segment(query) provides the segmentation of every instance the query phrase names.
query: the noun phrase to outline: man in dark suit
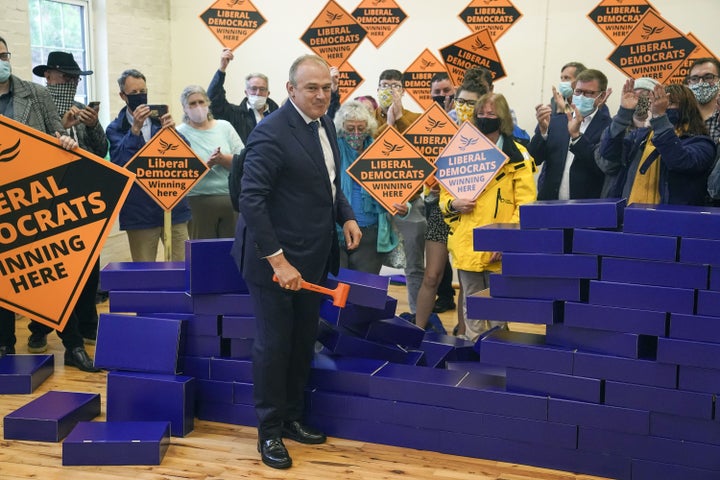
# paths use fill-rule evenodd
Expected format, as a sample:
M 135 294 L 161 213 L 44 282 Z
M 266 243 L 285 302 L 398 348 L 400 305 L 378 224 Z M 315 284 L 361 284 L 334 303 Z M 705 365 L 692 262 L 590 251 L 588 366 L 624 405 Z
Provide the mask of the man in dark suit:
M 287 90 L 289 98 L 285 105 L 259 124 L 249 135 L 239 203 L 241 215 L 238 220 L 233 255 L 249 288 L 256 314 L 257 334 L 253 348 L 254 399 L 259 422 L 258 448 L 264 463 L 274 468 L 289 468 L 292 461 L 282 441 L 283 437 L 304 443 L 324 443 L 325 435 L 303 424 L 304 392 L 314 351 L 321 299 L 319 294 L 300 289 L 302 280 L 321 284 L 330 272 L 337 273 L 339 260 L 336 224 L 342 226 L 348 248 L 357 248 L 361 233 L 350 206 L 340 187 L 339 154 L 334 126 L 326 113 L 330 101 L 331 79 L 329 67 L 323 59 L 311 54 L 297 59 L 290 68 Z M 278 282 L 272 282 L 273 274 L 277 276 Z
M 603 131 L 612 121 L 605 102 L 611 93 L 611 89 L 607 89 L 607 78 L 601 71 L 588 68 L 577 75 L 570 113 L 555 113 L 549 104 L 536 106 L 537 128 L 527 148 L 537 164 L 543 167 L 538 182 L 538 200 L 600 198 L 605 176 L 596 164 L 594 152 Z M 565 102 L 560 93 L 556 93 L 554 99 L 564 107 Z

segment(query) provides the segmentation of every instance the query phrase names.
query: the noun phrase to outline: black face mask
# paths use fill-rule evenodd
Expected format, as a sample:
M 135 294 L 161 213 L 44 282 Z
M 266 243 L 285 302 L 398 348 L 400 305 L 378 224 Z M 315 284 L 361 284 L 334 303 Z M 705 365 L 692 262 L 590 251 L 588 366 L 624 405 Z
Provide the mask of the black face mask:
M 139 106 L 147 103 L 147 93 L 139 93 L 137 94 L 126 94 L 127 100 L 127 105 L 131 112 L 135 110 Z
M 438 96 L 433 96 L 431 97 L 433 101 L 444 107 L 445 106 L 446 96 L 442 95 Z M 454 98 L 454 95 L 449 95 L 450 100 L 448 101 L 452 102 Z
M 500 129 L 500 118 L 476 117 L 475 123 L 477 127 L 483 134 L 487 134 L 495 132 Z

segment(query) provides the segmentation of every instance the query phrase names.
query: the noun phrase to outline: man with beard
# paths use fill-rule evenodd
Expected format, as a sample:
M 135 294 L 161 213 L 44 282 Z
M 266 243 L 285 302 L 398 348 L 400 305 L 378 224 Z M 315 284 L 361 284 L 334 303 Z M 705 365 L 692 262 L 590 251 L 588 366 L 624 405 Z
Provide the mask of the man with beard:
M 103 128 L 99 123 L 97 110 L 74 101 L 80 76 L 92 75 L 93 71 L 82 71 L 71 53 L 56 51 L 49 53 L 46 64 L 36 66 L 33 70 L 34 75 L 46 78 L 46 84 L 64 126 L 68 132 L 78 143 L 80 147 L 101 157 L 107 154 L 107 140 Z M 98 318 L 95 301 L 99 280 L 99 260 L 95 264 L 64 330 L 58 333 L 66 350 L 65 357 L 65 365 L 73 366 L 88 372 L 98 372 L 83 346 L 84 340 L 90 343 L 95 343 Z M 53 330 L 45 325 L 31 320 L 29 327 L 31 334 L 28 340 L 28 350 L 32 353 L 41 353 L 47 350 L 47 335 Z

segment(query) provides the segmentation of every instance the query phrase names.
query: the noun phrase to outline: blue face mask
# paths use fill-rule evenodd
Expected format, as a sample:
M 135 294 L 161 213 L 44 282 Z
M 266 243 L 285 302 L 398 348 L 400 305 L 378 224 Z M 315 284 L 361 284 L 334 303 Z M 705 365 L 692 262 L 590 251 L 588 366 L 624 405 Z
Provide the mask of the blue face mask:
M 139 93 L 137 94 L 126 94 L 127 100 L 127 105 L 131 112 L 135 110 L 139 106 L 147 103 L 147 93 Z
M 585 117 L 592 113 L 595 109 L 595 98 L 589 98 L 582 95 L 573 95 L 572 100 L 573 105 L 575 106 L 583 117 Z
M 0 83 L 4 83 L 4 82 L 8 81 L 9 78 L 11 74 L 12 69 L 9 61 L 0 61 Z
M 563 98 L 567 99 L 568 98 L 572 95 L 573 91 L 573 89 L 571 85 L 571 82 L 567 81 L 561 81 L 558 85 L 557 91 L 561 94 Z

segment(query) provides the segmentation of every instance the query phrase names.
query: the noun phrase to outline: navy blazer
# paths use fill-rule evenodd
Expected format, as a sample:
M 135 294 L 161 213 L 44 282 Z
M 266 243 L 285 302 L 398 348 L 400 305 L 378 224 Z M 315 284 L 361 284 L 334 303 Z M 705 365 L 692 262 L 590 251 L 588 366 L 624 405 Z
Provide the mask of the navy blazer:
M 271 285 L 273 270 L 265 257 L 282 249 L 286 258 L 301 274 L 304 280 L 315 283 L 322 282 L 329 271 L 336 274 L 339 266 L 339 251 L 335 224 L 343 225 L 346 221 L 354 219 L 354 214 L 340 187 L 340 157 L 334 125 L 326 114 L 321 120 L 331 144 L 335 161 L 335 181 L 336 193 L 334 203 L 327 170 L 321 148 L 310 127 L 289 100 L 282 107 L 262 121 L 249 135 L 239 200 L 240 212 L 233 249 L 233 255 L 246 281 L 262 285 Z
M 537 165 L 543 164 L 542 170 L 538 184 L 538 200 L 551 200 L 558 199 L 560 186 L 565 166 L 568 150 L 574 154 L 574 159 L 570 169 L 570 199 L 595 198 L 600 198 L 605 176 L 596 164 L 594 152 L 601 139 L 602 132 L 611 124 L 611 118 L 607 106 L 603 105 L 595 114 L 583 135 L 573 146 L 569 146 L 570 138 L 567 126 L 568 121 L 565 113 L 551 115 L 547 139 L 543 139 L 537 126 L 535 133 L 528 146 L 528 150 L 533 157 Z

